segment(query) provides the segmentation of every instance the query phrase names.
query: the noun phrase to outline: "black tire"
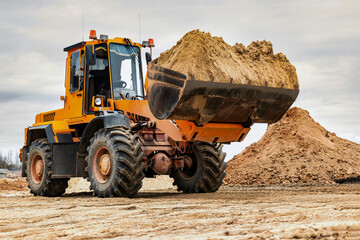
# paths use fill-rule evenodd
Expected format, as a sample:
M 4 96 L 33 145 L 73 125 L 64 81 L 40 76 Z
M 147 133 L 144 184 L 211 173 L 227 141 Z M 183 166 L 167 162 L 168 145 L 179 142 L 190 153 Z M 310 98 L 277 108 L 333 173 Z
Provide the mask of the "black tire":
M 144 154 L 139 137 L 130 130 L 124 127 L 116 127 L 118 128 L 106 129 L 101 129 L 95 133 L 93 138 L 90 140 L 90 144 L 88 148 L 88 156 L 85 158 L 88 165 L 86 169 L 88 173 L 88 180 L 91 184 L 90 189 L 94 190 L 95 195 L 99 197 L 111 197 L 116 196 L 127 197 L 131 197 L 135 196 L 142 186 L 142 181 L 145 176 L 144 173 L 145 164 L 143 160 Z M 100 167 L 106 161 L 104 168 Z
M 56 197 L 60 196 L 65 193 L 65 191 L 68 186 L 68 178 L 64 179 L 51 179 L 51 175 L 52 157 L 51 148 L 47 140 L 48 139 L 38 139 L 33 141 L 29 149 L 29 151 L 25 170 L 27 175 L 26 181 L 27 180 L 30 191 L 33 195 L 38 196 Z M 42 169 L 42 173 L 40 175 L 35 173 L 34 167 L 36 162 L 41 162 L 40 165 L 39 170 Z
M 212 145 L 208 143 L 200 142 L 195 142 L 192 146 L 192 152 L 190 156 L 192 160 L 192 165 L 190 168 L 178 169 L 172 169 L 171 176 L 174 180 L 173 186 L 177 186 L 177 191 L 182 191 L 185 193 L 202 193 L 213 192 L 217 191 L 222 184 L 222 181 L 225 176 L 225 172 L 226 164 L 224 161 L 226 154 L 222 152 L 222 144 L 217 148 Z

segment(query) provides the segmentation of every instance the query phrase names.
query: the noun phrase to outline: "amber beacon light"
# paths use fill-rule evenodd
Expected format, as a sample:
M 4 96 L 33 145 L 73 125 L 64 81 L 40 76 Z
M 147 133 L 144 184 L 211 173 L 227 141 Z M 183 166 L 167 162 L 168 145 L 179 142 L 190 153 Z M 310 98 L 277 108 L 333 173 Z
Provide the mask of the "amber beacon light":
M 90 34 L 89 39 L 97 39 L 96 32 L 96 30 L 90 30 Z
M 149 45 L 151 47 L 155 47 L 154 42 L 155 41 L 151 38 L 148 39 Z

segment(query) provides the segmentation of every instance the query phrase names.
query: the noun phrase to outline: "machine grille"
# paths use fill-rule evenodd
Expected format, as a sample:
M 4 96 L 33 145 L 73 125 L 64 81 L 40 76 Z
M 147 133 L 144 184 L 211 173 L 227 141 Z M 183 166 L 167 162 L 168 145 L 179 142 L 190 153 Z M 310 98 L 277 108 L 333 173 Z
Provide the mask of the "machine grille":
M 53 121 L 55 116 L 55 115 L 54 111 L 53 113 L 51 113 L 43 115 L 43 120 L 44 122 L 49 121 Z

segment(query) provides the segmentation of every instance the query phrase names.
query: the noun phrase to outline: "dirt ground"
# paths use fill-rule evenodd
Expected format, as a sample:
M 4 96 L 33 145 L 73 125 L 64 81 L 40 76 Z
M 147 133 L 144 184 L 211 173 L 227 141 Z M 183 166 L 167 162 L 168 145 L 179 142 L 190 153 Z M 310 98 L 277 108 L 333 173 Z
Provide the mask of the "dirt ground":
M 146 186 L 137 197 L 132 199 L 122 198 L 112 198 L 104 199 L 93 197 L 91 192 L 87 192 L 86 188 L 77 188 L 75 192 L 67 191 L 64 197 L 52 198 L 34 197 L 25 191 L 12 191 L 4 190 L 0 191 L 0 239 L 158 239 L 285 239 L 294 238 L 307 239 L 311 238 L 326 239 L 360 239 L 360 185 L 339 185 L 339 184 L 312 186 L 301 185 L 273 186 L 222 187 L 218 192 L 207 194 L 179 194 L 164 183 L 161 190 L 147 190 Z M 147 186 L 152 186 L 151 181 L 147 180 Z

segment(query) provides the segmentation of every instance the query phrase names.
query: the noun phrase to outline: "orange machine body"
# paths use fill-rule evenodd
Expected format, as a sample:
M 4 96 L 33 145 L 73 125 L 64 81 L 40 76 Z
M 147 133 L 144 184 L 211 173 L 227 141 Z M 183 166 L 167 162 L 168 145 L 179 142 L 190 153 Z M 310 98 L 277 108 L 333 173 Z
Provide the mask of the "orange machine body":
M 175 141 L 191 141 L 189 142 L 199 141 L 219 143 L 226 142 L 242 141 L 246 136 L 250 129 L 240 124 L 218 123 L 208 123 L 198 127 L 194 122 L 183 120 L 159 120 L 154 117 L 149 108 L 147 100 L 118 100 L 113 100 L 109 98 L 106 105 L 100 108 L 96 108 L 97 111 L 124 111 L 128 116 L 135 115 L 156 121 L 156 127 Z M 126 44 L 130 43 L 134 46 L 141 48 L 141 44 L 132 42 L 130 39 L 120 38 L 105 40 L 96 39 L 92 41 L 82 42 L 67 51 L 68 55 L 66 59 L 65 86 L 65 96 L 60 96 L 64 103 L 64 108 L 56 110 L 41 113 L 36 116 L 33 127 L 45 125 L 51 125 L 54 136 L 56 142 L 58 143 L 57 134 L 70 134 L 75 132 L 74 126 L 88 123 L 96 117 L 96 112 L 89 114 L 85 112 L 85 94 L 84 90 L 88 81 L 84 81 L 84 86 L 74 91 L 71 91 L 70 84 L 70 80 L 71 68 L 70 70 L 71 55 L 75 52 L 80 52 L 79 71 L 86 72 L 85 48 L 87 45 L 108 44 L 113 43 Z M 80 141 L 80 136 L 76 134 L 72 134 L 74 142 Z M 25 147 L 27 142 L 27 129 L 25 129 Z M 79 74 L 79 83 L 82 77 L 86 76 Z M 110 85 L 112 80 L 110 75 Z M 115 93 L 111 92 L 112 97 Z

